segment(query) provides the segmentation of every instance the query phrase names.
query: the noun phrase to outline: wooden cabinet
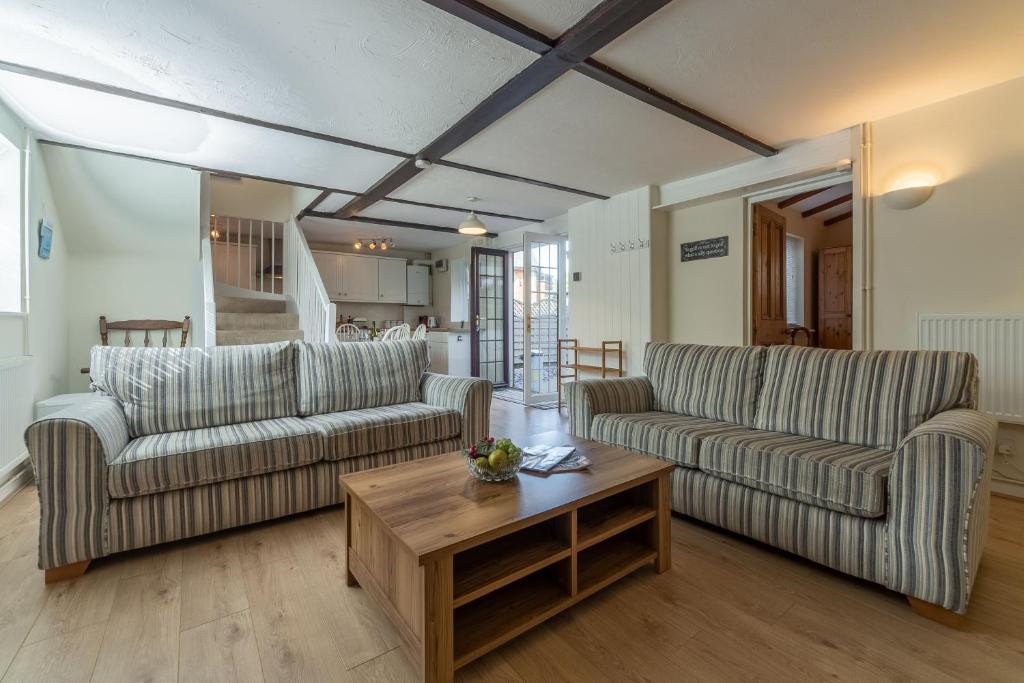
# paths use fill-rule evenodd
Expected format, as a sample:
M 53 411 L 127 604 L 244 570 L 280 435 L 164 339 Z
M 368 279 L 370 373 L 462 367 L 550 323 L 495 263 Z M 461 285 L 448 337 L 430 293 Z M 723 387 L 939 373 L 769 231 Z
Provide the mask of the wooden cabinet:
M 381 258 L 376 260 L 378 265 L 378 299 L 380 303 L 406 303 L 407 297 L 407 268 L 405 259 L 397 259 Z
M 409 265 L 407 268 L 407 289 L 406 304 L 412 306 L 423 306 L 430 305 L 430 288 L 429 267 L 422 265 Z

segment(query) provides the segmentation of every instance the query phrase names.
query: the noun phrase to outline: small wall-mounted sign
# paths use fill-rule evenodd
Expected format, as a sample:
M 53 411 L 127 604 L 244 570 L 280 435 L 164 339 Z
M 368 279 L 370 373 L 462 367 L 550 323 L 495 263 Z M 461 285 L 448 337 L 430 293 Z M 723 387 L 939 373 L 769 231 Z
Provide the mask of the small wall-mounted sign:
M 46 218 L 40 219 L 39 228 L 38 257 L 45 260 L 50 258 L 52 246 L 53 228 L 51 223 Z
M 719 237 L 684 243 L 681 244 L 681 261 L 684 262 L 712 258 L 723 257 L 728 255 L 728 235 Z

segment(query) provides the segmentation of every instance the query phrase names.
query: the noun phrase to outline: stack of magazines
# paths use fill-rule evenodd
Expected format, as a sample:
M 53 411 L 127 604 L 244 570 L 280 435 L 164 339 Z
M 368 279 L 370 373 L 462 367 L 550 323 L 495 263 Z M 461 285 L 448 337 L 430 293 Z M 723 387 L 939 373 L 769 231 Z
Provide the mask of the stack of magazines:
M 590 466 L 591 461 L 581 453 L 577 453 L 575 448 L 570 446 L 533 445 L 523 449 L 522 471 L 544 475 L 556 472 L 563 472 L 583 470 Z

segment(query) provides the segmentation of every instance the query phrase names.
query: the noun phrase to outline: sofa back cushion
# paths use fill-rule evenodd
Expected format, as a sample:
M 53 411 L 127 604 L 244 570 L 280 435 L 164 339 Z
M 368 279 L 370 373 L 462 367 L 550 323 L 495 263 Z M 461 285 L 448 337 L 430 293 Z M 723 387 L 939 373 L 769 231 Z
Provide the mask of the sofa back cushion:
M 113 347 L 95 346 L 91 351 L 90 372 L 93 389 L 111 395 L 122 404 L 131 437 L 204 428 L 292 416 L 297 414 L 294 349 L 289 342 L 276 343 L 240 346 L 167 348 Z
M 976 357 L 968 353 L 939 351 L 846 351 L 775 345 L 768 350 L 765 376 L 754 426 L 758 429 L 782 432 L 877 448 L 893 449 L 914 428 L 938 413 L 955 408 L 976 408 L 978 373 Z
M 298 373 L 299 413 L 304 416 L 420 401 L 419 381 L 429 364 L 428 346 L 426 340 L 407 340 L 374 343 L 358 342 L 344 342 L 321 344 L 298 342 Z
M 734 347 L 649 343 L 645 349 L 644 369 L 654 388 L 654 410 L 749 425 L 753 423 L 757 399 L 761 386 L 765 353 L 765 347 Z

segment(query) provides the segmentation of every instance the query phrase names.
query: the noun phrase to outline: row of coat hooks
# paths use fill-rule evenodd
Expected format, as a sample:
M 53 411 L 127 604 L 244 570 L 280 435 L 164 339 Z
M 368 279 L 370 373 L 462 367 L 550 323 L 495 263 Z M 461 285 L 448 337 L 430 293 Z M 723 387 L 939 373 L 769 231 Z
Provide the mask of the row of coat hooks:
M 610 248 L 612 254 L 642 249 L 650 248 L 650 240 L 640 239 L 630 240 L 627 242 L 610 242 Z

